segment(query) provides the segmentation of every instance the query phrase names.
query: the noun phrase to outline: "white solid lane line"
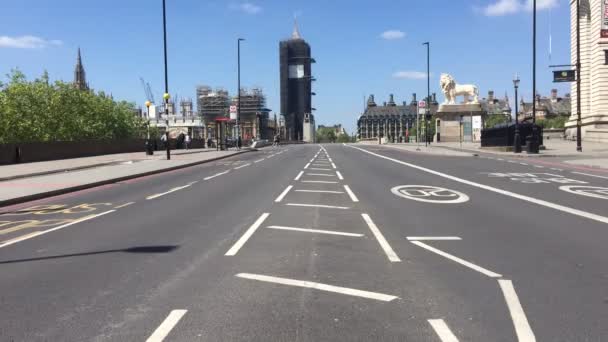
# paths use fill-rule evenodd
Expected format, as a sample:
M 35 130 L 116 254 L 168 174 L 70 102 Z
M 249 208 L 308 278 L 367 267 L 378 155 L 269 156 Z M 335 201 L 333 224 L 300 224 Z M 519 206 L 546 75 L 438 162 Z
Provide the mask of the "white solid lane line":
M 457 257 L 448 253 L 442 251 L 420 241 L 411 241 L 411 243 L 444 257 L 474 270 L 483 274 L 489 277 L 498 278 L 502 277 L 502 275 L 491 271 L 479 266 Z
M 527 166 L 530 164 L 524 163 L 518 163 L 521 165 Z
M 336 175 L 332 174 L 328 174 L 312 173 L 308 173 L 305 175 L 315 176 L 319 176 L 332 177 L 336 177 Z
M 397 255 L 387 241 L 383 235 L 375 224 L 371 219 L 369 215 L 364 213 L 362 216 L 365 221 L 382 248 L 390 261 L 393 262 L 401 262 L 400 258 Z
M 23 241 L 42 235 L 58 230 L 65 228 L 69 226 L 89 220 L 111 213 L 117 211 L 113 209 L 102 213 L 88 216 L 57 227 L 52 228 L 44 231 L 33 232 L 4 242 L 0 243 L 0 248 L 1 248 Z
M 544 168 L 544 166 L 537 165 L 533 165 L 533 167 L 538 168 Z
M 269 276 L 245 273 L 239 273 L 235 277 L 284 285 L 307 288 L 353 296 L 361 297 L 371 299 L 387 302 L 389 302 L 399 297 L 380 293 L 366 291 L 343 287 L 341 287 L 325 284 L 314 282 L 291 279 Z
M 336 171 L 336 174 L 339 179 L 340 180 L 344 180 L 344 178 L 340 172 L 338 171 Z
M 233 256 L 237 254 L 240 249 L 248 240 L 255 232 L 267 218 L 271 214 L 267 213 L 263 213 L 249 228 L 243 235 L 228 251 L 225 255 L 228 256 Z
M 296 181 L 298 181 L 304 173 L 304 171 L 300 171 L 300 173 L 293 179 Z
M 290 185 L 275 199 L 276 204 L 277 203 L 281 202 L 288 193 L 293 187 L 294 186 Z
M 230 170 L 226 170 L 228 171 L 221 172 L 217 174 L 204 178 L 205 181 L 221 176 L 226 174 L 230 172 Z
M 304 169 L 308 169 L 308 167 L 309 167 L 311 163 L 307 163 L 304 168 Z
M 346 210 L 350 209 L 350 207 L 334 206 L 327 205 L 313 204 L 308 204 L 292 203 L 288 203 L 285 205 L 290 206 L 309 207 L 325 208 L 332 209 L 337 209 Z
M 146 200 L 150 200 L 155 199 L 168 194 L 181 190 L 187 188 L 196 183 L 197 182 L 193 182 L 184 186 L 173 188 L 170 190 L 166 192 L 153 195 L 146 197 Z
M 147 342 L 162 342 L 167 336 L 170 332 L 187 312 L 187 310 L 172 310 L 170 313 L 162 323 L 146 341 Z
M 357 197 L 353 192 L 348 185 L 344 185 L 344 187 L 345 191 L 346 191 L 353 202 L 359 202 L 358 198 Z
M 302 181 L 302 183 L 312 183 L 329 184 L 336 184 L 339 182 L 331 181 Z
M 114 207 L 114 209 L 120 209 L 131 205 L 137 203 L 135 202 L 130 202 Z
M 459 237 L 453 236 L 411 236 L 406 237 L 408 241 L 446 241 L 459 240 L 463 240 Z
M 602 176 L 591 174 L 586 173 L 578 172 L 573 171 L 572 173 L 586 176 L 594 177 L 604 179 L 608 179 L 608 177 L 604 176 Z
M 236 170 L 246 167 L 251 165 L 251 163 L 248 163 L 234 168 Z
M 325 171 L 330 171 L 333 169 L 321 168 L 309 168 L 310 170 Z
M 356 147 L 348 145 L 350 147 L 375 156 L 384 159 L 422 171 L 461 183 L 482 189 L 518 199 L 567 213 L 592 220 L 608 224 L 608 217 L 606 217 L 565 206 L 558 204 L 535 198 L 500 189 L 490 186 L 463 179 L 416 165 L 388 157 Z
M 258 163 L 264 161 L 265 158 L 260 159 L 253 162 L 255 163 Z
M 275 225 L 271 226 L 265 227 L 271 229 L 285 230 L 303 232 L 315 233 L 333 235 L 337 235 L 355 237 L 361 237 L 365 235 L 361 234 L 343 232 L 326 230 L 303 228 L 291 227 L 281 226 L 273 226 Z
M 331 164 L 334 169 L 337 169 L 336 165 L 332 162 Z
M 536 341 L 535 336 L 529 324 L 523 309 L 516 293 L 511 280 L 501 279 L 498 282 L 505 298 L 516 332 L 519 342 L 532 342 Z
M 446 324 L 443 319 L 429 319 L 428 321 L 442 342 L 457 342 L 459 341 Z
M 295 190 L 295 192 L 299 192 L 314 193 L 321 193 L 338 194 L 344 194 L 344 192 L 340 191 L 335 191 L 317 190 Z

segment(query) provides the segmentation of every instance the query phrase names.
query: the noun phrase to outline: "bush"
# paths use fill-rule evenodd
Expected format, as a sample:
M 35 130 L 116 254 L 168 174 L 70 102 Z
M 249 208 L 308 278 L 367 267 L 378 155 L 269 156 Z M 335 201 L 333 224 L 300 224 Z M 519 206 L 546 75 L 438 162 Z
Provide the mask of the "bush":
M 119 139 L 142 137 L 145 131 L 145 124 L 144 120 L 134 115 L 134 105 L 123 101 L 116 102 L 102 92 L 86 91 L 78 90 L 69 83 L 58 81 L 51 84 L 46 71 L 41 78 L 28 82 L 25 75 L 18 70 L 12 70 L 11 74 L 7 75 L 9 82 L 5 84 L 0 82 L 0 143 L 42 142 L 53 141 L 71 141 Z

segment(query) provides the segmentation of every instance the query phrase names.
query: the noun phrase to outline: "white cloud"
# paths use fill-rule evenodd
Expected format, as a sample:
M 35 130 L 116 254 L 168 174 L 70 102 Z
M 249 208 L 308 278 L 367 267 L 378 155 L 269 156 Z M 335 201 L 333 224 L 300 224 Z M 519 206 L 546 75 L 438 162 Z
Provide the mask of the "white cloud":
M 426 72 L 412 71 L 398 71 L 394 73 L 393 73 L 392 77 L 394 78 L 401 79 L 411 79 L 416 80 L 425 79 L 427 78 L 427 74 Z
M 26 35 L 27 36 L 14 37 L 4 36 L 0 36 L 0 48 L 10 48 L 33 49 L 40 49 L 45 48 L 49 46 L 58 46 L 64 44 L 59 40 L 46 40 L 42 38 L 34 36 Z
M 234 4 L 230 5 L 230 8 L 234 10 L 238 10 L 248 14 L 252 14 L 252 15 L 260 13 L 262 11 L 262 7 L 261 7 L 250 2 L 244 2 L 240 4 Z
M 516 13 L 520 11 L 522 6 L 519 0 L 498 0 L 497 2 L 489 5 L 485 7 L 483 11 L 485 15 L 490 16 L 501 16 Z
M 406 34 L 403 32 L 399 30 L 387 30 L 380 35 L 380 37 L 386 40 L 393 40 L 400 39 L 404 38 Z
M 511 14 L 515 14 L 525 10 L 527 11 L 531 11 L 533 6 L 533 0 L 497 0 L 497 1 L 488 5 L 481 10 L 487 16 L 502 16 Z M 543 10 L 552 8 L 558 6 L 558 0 L 537 0 L 537 10 Z

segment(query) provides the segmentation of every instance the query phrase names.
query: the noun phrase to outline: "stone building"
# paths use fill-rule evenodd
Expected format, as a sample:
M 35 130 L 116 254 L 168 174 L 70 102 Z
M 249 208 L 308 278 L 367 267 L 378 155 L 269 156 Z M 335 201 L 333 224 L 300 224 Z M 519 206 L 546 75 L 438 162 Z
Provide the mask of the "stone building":
M 499 99 L 494 96 L 494 90 L 489 90 L 488 93 L 488 97 L 480 100 L 480 103 L 483 111 L 488 115 L 500 115 L 511 116 L 512 114 L 511 105 L 510 107 L 508 95 L 505 92 L 505 96 L 503 99 Z
M 390 141 L 396 141 L 403 140 L 410 128 L 416 126 L 418 102 L 414 93 L 409 104 L 405 102 L 399 105 L 395 103 L 393 94 L 390 94 L 389 101 L 380 106 L 375 103 L 374 95 L 370 95 L 364 112 L 359 118 L 357 122 L 357 138 L 361 140 L 375 140 L 386 137 Z M 438 105 L 435 94 L 433 94 L 431 102 L 431 114 L 437 113 Z M 425 120 L 422 115 L 419 120 Z
M 75 66 L 74 76 L 74 80 L 73 83 L 74 87 L 80 90 L 89 90 L 89 86 L 86 80 L 86 74 L 82 63 L 81 52 L 79 47 L 78 49 L 77 58 L 77 62 Z
M 605 0 L 580 0 L 580 31 L 581 95 L 581 135 L 584 140 L 608 142 L 608 5 Z M 570 0 L 571 24 L 571 64 L 577 64 L 577 0 Z M 577 82 L 572 82 L 571 91 L 572 95 L 571 112 L 570 118 L 566 124 L 566 135 L 572 138 L 576 137 L 577 111 Z
M 571 116 L 571 95 L 566 93 L 564 97 L 559 97 L 557 89 L 552 89 L 550 97 L 542 97 L 539 95 L 536 96 L 536 119 L 548 119 L 560 116 Z M 533 109 L 532 102 L 526 102 L 522 99 L 520 102 L 519 107 L 518 119 L 522 121 L 531 119 L 533 115 Z

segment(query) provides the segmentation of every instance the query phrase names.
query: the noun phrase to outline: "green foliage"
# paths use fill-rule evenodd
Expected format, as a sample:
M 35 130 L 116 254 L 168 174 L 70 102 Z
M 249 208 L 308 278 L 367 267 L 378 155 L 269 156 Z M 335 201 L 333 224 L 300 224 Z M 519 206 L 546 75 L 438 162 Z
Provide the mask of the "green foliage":
M 569 120 L 568 116 L 559 116 L 553 118 L 536 120 L 538 121 L 535 122 L 540 126 L 548 129 L 553 128 L 560 129 L 565 127 L 565 123 Z
M 338 135 L 337 142 L 340 143 L 348 143 L 353 141 L 353 139 L 347 134 L 343 134 L 339 136 Z
M 496 114 L 494 115 L 488 115 L 484 121 L 484 127 L 487 128 L 491 128 L 498 125 L 510 122 L 510 117 L 506 115 L 500 115 Z
M 131 138 L 144 136 L 145 128 L 145 122 L 133 114 L 134 105 L 123 101 L 116 102 L 102 92 L 84 91 L 76 89 L 69 83 L 58 81 L 51 83 L 46 70 L 40 78 L 33 81 L 28 81 L 23 73 L 18 70 L 13 70 L 7 75 L 8 83 L 0 83 L 0 143 L 38 142 L 55 141 L 76 141 Z
M 335 143 L 337 139 L 337 137 L 333 128 L 327 127 L 318 128 L 316 134 L 317 142 L 324 143 Z

